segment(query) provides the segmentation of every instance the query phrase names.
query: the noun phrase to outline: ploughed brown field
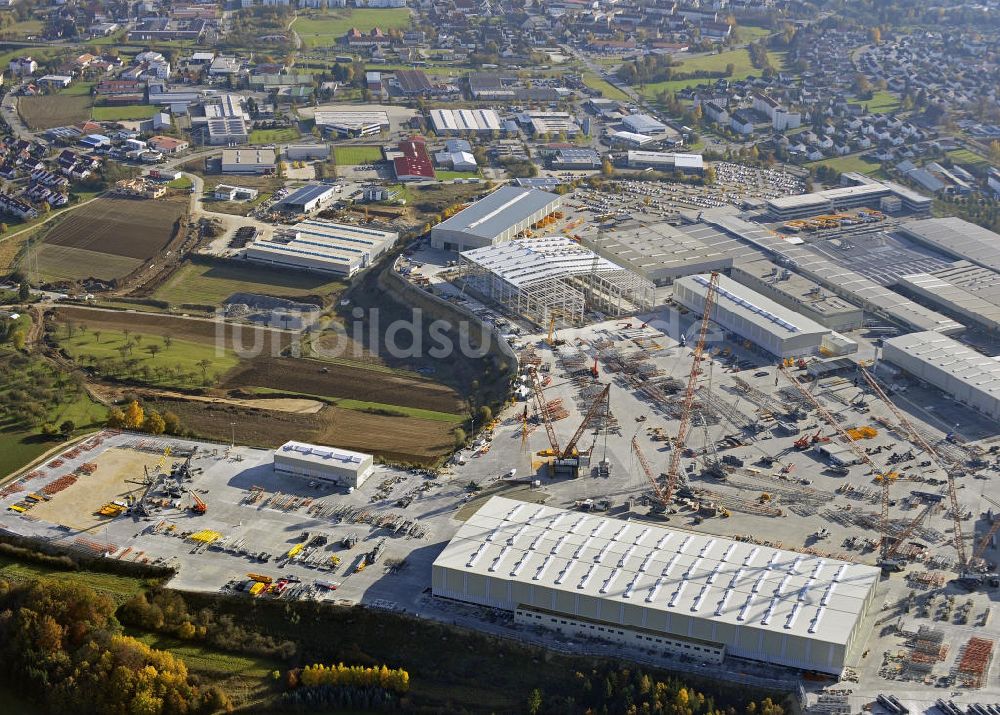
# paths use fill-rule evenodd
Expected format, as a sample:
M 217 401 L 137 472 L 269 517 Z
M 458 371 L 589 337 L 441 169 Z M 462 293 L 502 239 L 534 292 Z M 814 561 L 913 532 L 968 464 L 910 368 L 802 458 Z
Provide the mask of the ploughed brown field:
M 189 203 L 188 196 L 178 196 L 159 200 L 146 200 L 119 198 L 100 198 L 74 211 L 57 224 L 43 239 L 44 244 L 74 248 L 145 260 L 152 258 L 167 246 L 173 235 L 176 221 L 186 213 Z
M 209 403 L 158 398 L 147 403 L 162 411 L 168 410 L 177 414 L 185 426 L 203 438 L 228 443 L 232 436 L 232 424 L 236 424 L 236 442 L 262 447 L 276 447 L 289 440 L 313 442 L 371 453 L 390 461 L 425 464 L 433 464 L 454 449 L 453 423 L 415 418 L 373 414 L 327 406 L 317 413 L 305 414 Z
M 253 386 L 276 390 L 335 398 L 347 398 L 458 414 L 464 412 L 464 405 L 459 396 L 453 389 L 429 380 L 351 365 L 333 364 L 318 361 L 287 358 L 261 358 L 242 365 L 229 373 L 223 386 L 230 388 Z

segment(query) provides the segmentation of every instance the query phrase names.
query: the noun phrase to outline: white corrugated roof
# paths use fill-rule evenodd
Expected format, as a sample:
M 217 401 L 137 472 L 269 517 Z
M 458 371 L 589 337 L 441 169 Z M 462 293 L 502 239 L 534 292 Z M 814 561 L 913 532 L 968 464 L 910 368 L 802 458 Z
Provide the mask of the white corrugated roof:
M 598 272 L 621 271 L 620 267 L 563 236 L 546 237 L 515 240 L 463 252 L 461 257 L 488 270 L 512 285 L 520 287 L 539 281 L 589 273 L 594 270 Z
M 460 529 L 433 565 L 508 581 L 537 585 L 574 595 L 583 594 L 621 604 L 638 606 L 756 629 L 811 638 L 825 642 L 845 645 L 857 621 L 864 615 L 866 597 L 879 578 L 878 568 L 793 552 L 641 522 L 630 522 L 493 496 Z

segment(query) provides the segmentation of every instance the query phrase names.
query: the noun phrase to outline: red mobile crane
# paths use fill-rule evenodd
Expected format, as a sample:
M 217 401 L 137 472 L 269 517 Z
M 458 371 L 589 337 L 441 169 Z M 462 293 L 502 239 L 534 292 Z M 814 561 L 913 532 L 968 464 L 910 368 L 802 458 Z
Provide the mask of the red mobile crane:
M 668 509 L 680 476 L 680 461 L 690 426 L 697 381 L 705 351 L 705 343 L 711 319 L 711 313 L 716 301 L 720 273 L 713 271 L 707 286 L 703 308 L 703 312 L 698 339 L 695 345 L 690 371 L 682 405 L 680 424 L 667 470 L 667 485 L 662 493 L 656 492 L 664 507 Z

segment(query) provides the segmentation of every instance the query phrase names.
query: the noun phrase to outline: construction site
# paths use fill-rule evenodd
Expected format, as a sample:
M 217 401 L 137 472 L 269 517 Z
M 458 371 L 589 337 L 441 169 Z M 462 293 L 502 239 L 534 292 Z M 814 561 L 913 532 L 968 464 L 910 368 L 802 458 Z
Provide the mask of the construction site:
M 810 711 L 859 712 L 879 696 L 897 698 L 901 715 L 911 709 L 998 702 L 995 610 L 1000 587 L 996 572 L 1000 501 L 992 483 L 1000 451 L 1000 426 L 877 356 L 867 343 L 849 358 L 813 353 L 780 358 L 758 342 L 708 318 L 721 298 L 720 275 L 706 273 L 699 310 L 671 304 L 653 312 L 571 328 L 550 316 L 545 331 L 517 319 L 519 371 L 514 399 L 442 469 L 407 470 L 381 465 L 355 489 L 275 471 L 273 451 L 104 431 L 30 470 L 0 490 L 0 523 L 11 532 L 44 538 L 69 549 L 176 567 L 173 587 L 224 591 L 246 598 L 313 598 L 406 611 L 545 644 L 596 650 L 609 639 L 594 631 L 616 625 L 616 654 L 679 671 L 718 661 L 723 672 L 773 683 L 799 681 Z M 591 556 L 586 535 L 568 534 L 549 548 L 554 559 L 560 543 L 578 543 L 582 590 L 593 576 L 595 610 L 557 631 L 525 619 L 564 611 L 557 595 L 546 609 L 526 611 L 521 600 L 472 597 L 475 560 L 461 552 L 463 525 L 485 507 L 516 547 L 539 523 L 503 517 L 514 509 L 490 502 L 495 496 L 530 505 L 551 525 L 568 511 L 579 515 L 569 520 L 613 538 Z M 654 604 L 676 624 L 638 643 L 615 616 L 649 570 L 627 562 L 648 531 L 676 541 L 678 551 L 637 601 Z M 850 634 L 815 666 L 818 634 L 827 606 Z M 432 585 L 432 564 L 458 548 L 452 571 L 470 570 L 464 589 Z M 711 610 L 677 633 L 677 604 L 689 579 L 701 584 L 685 611 Z M 510 565 L 512 594 L 519 579 L 543 578 L 549 559 L 521 575 L 525 557 Z M 760 325 L 787 332 L 772 313 L 758 314 Z M 511 553 L 499 546 L 495 559 L 475 567 L 489 571 Z M 793 626 L 800 655 L 784 651 Z M 742 632 L 760 631 L 760 645 L 747 645 Z M 524 550 L 536 553 L 549 525 Z M 614 578 L 620 569 L 634 574 L 631 584 Z M 608 552 L 617 556 L 618 567 L 599 563 Z M 721 589 L 718 601 L 705 601 L 710 588 Z M 723 640 L 723 623 L 736 630 Z
M 470 494 L 469 514 L 489 496 L 530 488 L 514 498 L 577 510 L 582 513 L 720 537 L 820 558 L 875 567 L 881 574 L 872 607 L 863 616 L 864 637 L 849 651 L 837 683 L 810 689 L 806 703 L 818 713 L 842 704 L 855 713 L 881 693 L 893 693 L 910 707 L 926 710 L 945 692 L 944 703 L 998 702 L 993 613 L 999 593 L 997 534 L 1000 529 L 1000 497 L 990 483 L 998 463 L 1000 428 L 891 365 L 874 361 L 870 347 L 852 359 L 813 357 L 776 359 L 699 314 L 674 310 L 574 329 L 555 329 L 527 338 L 520 355 L 524 401 L 513 406 L 493 437 L 457 459 L 461 480 L 490 479 L 482 493 Z M 711 277 L 708 312 L 717 298 L 718 276 Z M 722 602 L 716 615 L 741 606 Z M 949 430 L 961 424 L 962 435 Z

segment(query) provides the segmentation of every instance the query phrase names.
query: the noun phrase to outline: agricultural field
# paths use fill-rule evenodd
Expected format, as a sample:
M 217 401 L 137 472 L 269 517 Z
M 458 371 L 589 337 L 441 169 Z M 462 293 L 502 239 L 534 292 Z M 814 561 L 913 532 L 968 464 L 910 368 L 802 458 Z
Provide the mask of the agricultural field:
M 433 464 L 454 450 L 454 422 L 373 413 L 327 405 L 317 413 L 305 414 L 231 405 L 158 398 L 146 400 L 146 404 L 160 411 L 171 411 L 178 415 L 184 425 L 202 438 L 225 443 L 232 438 L 233 423 L 236 423 L 236 438 L 238 442 L 254 446 L 272 448 L 290 440 L 302 440 L 368 452 L 387 460 L 409 463 Z
M 144 201 L 124 198 L 100 198 L 73 211 L 71 216 L 63 217 L 30 249 L 22 264 L 26 261 L 44 277 L 67 280 L 93 278 L 109 280 L 126 276 L 144 262 L 154 257 L 169 244 L 175 234 L 175 224 L 187 213 L 188 197 L 179 196 L 165 199 Z
M 353 26 L 366 33 L 376 26 L 386 30 L 407 28 L 411 22 L 408 8 L 372 9 L 360 9 L 348 8 L 330 10 L 320 13 L 313 12 L 306 14 L 300 14 L 291 27 L 301 38 L 304 48 L 329 47 L 335 45 Z
M 384 158 L 381 147 L 377 146 L 336 146 L 334 149 L 334 159 L 336 164 L 342 166 L 351 166 L 367 164 L 380 161 Z
M 249 135 L 249 143 L 252 145 L 264 145 L 294 141 L 300 137 L 298 130 L 293 127 L 285 127 L 274 129 L 259 129 L 251 131 Z
M 322 361 L 286 358 L 260 358 L 242 366 L 228 375 L 224 386 L 229 388 L 260 387 L 279 392 L 330 398 L 362 399 L 387 405 L 396 405 L 453 414 L 464 413 L 464 403 L 453 389 L 426 379 L 393 372 L 387 369 L 380 370 L 355 365 L 326 363 Z
M 91 118 L 92 106 L 92 98 L 88 96 L 58 94 L 52 95 L 18 98 L 18 110 L 21 118 L 29 128 L 36 130 L 43 130 L 55 127 L 84 122 Z
M 604 98 L 620 101 L 629 101 L 628 95 L 594 72 L 587 71 L 583 73 L 582 78 L 584 84 L 592 89 L 599 90 Z
M 733 74 L 725 79 L 733 81 L 759 75 L 761 71 L 752 65 L 748 50 L 741 48 L 716 54 L 703 55 L 686 59 L 674 70 L 681 73 L 698 71 L 723 72 L 730 63 L 734 65 Z M 662 91 L 672 92 L 702 83 L 712 83 L 715 79 L 701 78 L 693 78 L 660 82 L 647 84 L 639 90 L 644 97 L 653 98 Z M 771 62 L 777 71 L 783 68 L 785 52 L 768 52 Z
M 345 288 L 343 282 L 316 274 L 258 266 L 250 263 L 243 264 L 229 263 L 209 263 L 196 260 L 184 264 L 152 294 L 154 298 L 174 303 L 179 302 L 204 305 L 221 305 L 233 294 L 242 292 L 294 299 L 310 296 L 322 297 L 328 303 Z
M 96 121 L 115 121 L 142 120 L 150 118 L 158 111 L 158 107 L 151 105 L 133 105 L 131 106 L 97 106 L 93 107 L 91 118 Z

